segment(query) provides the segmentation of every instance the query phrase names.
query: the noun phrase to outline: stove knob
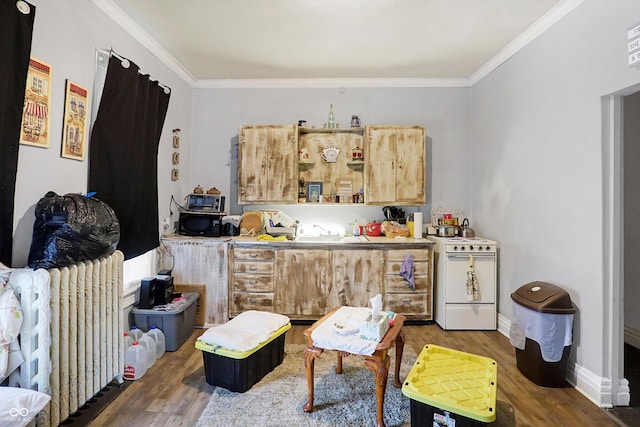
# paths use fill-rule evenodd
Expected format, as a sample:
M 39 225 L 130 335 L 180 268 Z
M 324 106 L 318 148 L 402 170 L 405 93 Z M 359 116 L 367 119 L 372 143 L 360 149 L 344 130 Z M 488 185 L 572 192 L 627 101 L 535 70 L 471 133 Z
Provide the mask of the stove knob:
M 473 251 L 474 248 L 473 245 L 470 245 L 469 248 L 469 250 Z
M 465 247 L 463 246 L 461 246 L 461 251 L 464 251 L 465 249 Z
M 453 249 L 455 251 L 459 250 L 458 249 L 458 246 L 454 246 Z
M 490 245 L 489 247 L 488 245 L 486 248 L 487 251 L 490 251 L 491 249 Z
M 479 251 L 482 251 L 483 249 L 482 245 L 481 247 L 480 245 L 478 248 Z

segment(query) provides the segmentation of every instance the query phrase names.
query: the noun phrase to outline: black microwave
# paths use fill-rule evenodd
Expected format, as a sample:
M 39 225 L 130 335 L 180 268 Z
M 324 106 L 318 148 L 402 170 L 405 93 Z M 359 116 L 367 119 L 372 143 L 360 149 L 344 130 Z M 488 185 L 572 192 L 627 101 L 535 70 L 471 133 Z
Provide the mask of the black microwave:
M 178 223 L 178 234 L 182 235 L 193 236 L 218 237 L 222 236 L 222 229 L 221 214 L 186 212 L 180 212 Z

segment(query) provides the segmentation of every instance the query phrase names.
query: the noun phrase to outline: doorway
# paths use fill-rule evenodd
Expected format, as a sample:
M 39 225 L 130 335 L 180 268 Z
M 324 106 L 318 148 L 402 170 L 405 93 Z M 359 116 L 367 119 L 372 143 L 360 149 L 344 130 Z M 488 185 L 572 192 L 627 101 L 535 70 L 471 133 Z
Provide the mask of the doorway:
M 603 214 L 604 219 L 603 236 L 603 264 L 605 297 L 603 338 L 606 346 L 603 355 L 605 363 L 605 376 L 611 380 L 609 397 L 611 406 L 615 409 L 632 409 L 640 412 L 640 408 L 630 408 L 630 390 L 628 378 L 625 378 L 625 361 L 630 362 L 635 360 L 625 356 L 625 336 L 635 323 L 640 326 L 640 315 L 631 309 L 625 311 L 625 307 L 637 306 L 640 296 L 640 266 L 634 256 L 640 248 L 640 223 L 637 219 L 640 212 L 640 176 L 636 166 L 640 161 L 640 84 L 603 97 L 602 101 L 603 151 Z

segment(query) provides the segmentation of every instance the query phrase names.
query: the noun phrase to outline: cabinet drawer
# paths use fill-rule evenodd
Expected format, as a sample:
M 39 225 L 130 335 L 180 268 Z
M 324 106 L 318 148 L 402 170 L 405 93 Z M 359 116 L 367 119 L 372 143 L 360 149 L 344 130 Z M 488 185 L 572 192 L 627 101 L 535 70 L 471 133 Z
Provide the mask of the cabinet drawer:
M 274 262 L 234 262 L 233 267 L 233 273 L 244 273 L 267 274 L 274 274 Z
M 233 282 L 232 285 L 234 291 L 264 292 L 274 292 L 274 281 L 272 275 L 264 275 L 242 274 L 237 274 L 232 277 Z
M 233 259 L 237 260 L 260 261 L 258 260 L 267 261 L 271 261 L 275 259 L 275 249 L 251 248 L 233 248 Z
M 387 263 L 387 269 L 386 273 L 389 275 L 400 275 L 401 267 L 403 262 L 402 260 L 398 261 L 393 260 L 389 260 Z M 414 275 L 422 274 L 423 275 L 428 275 L 429 271 L 430 263 L 426 261 L 414 261 Z
M 427 249 L 408 249 L 404 250 L 398 249 L 392 250 L 387 250 L 387 261 L 397 261 L 402 262 L 406 254 L 409 254 L 413 255 L 414 261 L 429 261 L 431 255 L 431 251 Z
M 256 310 L 273 312 L 274 308 L 274 293 L 260 293 L 238 292 L 234 292 L 233 297 L 234 306 L 236 314 L 249 310 Z
M 430 315 L 429 299 L 427 293 L 386 293 L 386 301 L 385 306 L 393 312 L 405 315 L 420 315 L 425 316 Z
M 399 275 L 388 275 L 386 281 L 386 292 L 413 292 L 410 287 L 409 282 L 403 277 Z M 414 277 L 414 284 L 417 292 L 423 291 L 424 292 L 429 292 L 431 289 L 431 282 L 429 276 L 423 275 L 420 276 L 416 275 Z

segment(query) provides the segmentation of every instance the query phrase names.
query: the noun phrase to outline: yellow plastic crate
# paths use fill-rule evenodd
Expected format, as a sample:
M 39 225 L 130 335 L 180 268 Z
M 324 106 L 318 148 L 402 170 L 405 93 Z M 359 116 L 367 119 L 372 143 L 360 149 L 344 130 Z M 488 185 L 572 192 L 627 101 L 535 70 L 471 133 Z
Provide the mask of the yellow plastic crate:
M 493 359 L 446 348 L 431 344 L 424 347 L 403 384 L 402 393 L 409 398 L 427 405 L 485 423 L 493 422 L 496 418 L 497 364 Z

